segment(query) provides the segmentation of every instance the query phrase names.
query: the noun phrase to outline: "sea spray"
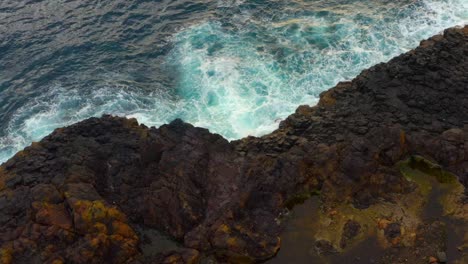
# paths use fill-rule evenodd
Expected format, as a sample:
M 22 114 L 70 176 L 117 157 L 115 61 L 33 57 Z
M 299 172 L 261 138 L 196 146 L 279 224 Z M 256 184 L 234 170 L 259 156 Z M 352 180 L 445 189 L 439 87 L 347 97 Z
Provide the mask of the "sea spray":
M 107 44 L 94 48 L 91 41 L 79 46 L 79 49 L 61 50 L 56 60 L 64 64 L 56 66 L 62 71 L 52 71 L 51 60 L 45 60 L 43 65 L 26 64 L 19 79 L 12 81 L 0 80 L 0 101 L 8 97 L 7 91 L 13 87 L 16 101 L 4 105 L 0 108 L 2 120 L 0 136 L 0 163 L 24 147 L 50 133 L 53 129 L 71 124 L 89 117 L 110 114 L 133 117 L 146 124 L 158 126 L 179 117 L 195 125 L 205 127 L 230 139 L 235 139 L 250 135 L 258 136 L 276 129 L 278 121 L 291 114 L 299 104 L 315 104 L 321 92 L 344 80 L 350 80 L 362 70 L 377 63 L 385 61 L 418 45 L 419 41 L 437 33 L 448 27 L 468 23 L 468 0 L 426 0 L 421 1 L 270 1 L 264 4 L 256 4 L 250 1 L 218 1 L 213 10 L 207 10 L 210 18 L 193 22 L 187 9 L 185 24 L 180 24 L 180 17 L 174 20 L 180 30 L 172 33 L 163 49 L 137 50 L 150 44 L 142 39 L 125 39 L 119 45 Z M 136 60 L 140 55 L 148 63 L 160 64 L 161 72 L 151 73 L 151 68 Z M 11 46 L 3 51 L 4 58 L 14 57 L 15 49 Z M 72 59 L 75 54 L 86 54 L 85 63 Z M 161 81 L 146 80 L 150 74 L 156 74 Z M 121 61 L 113 58 L 116 51 L 123 53 Z M 67 38 L 58 31 L 58 38 Z M 102 24 L 112 20 L 100 19 Z M 45 51 L 33 50 L 31 54 Z M 2 61 L 6 65 L 12 62 Z

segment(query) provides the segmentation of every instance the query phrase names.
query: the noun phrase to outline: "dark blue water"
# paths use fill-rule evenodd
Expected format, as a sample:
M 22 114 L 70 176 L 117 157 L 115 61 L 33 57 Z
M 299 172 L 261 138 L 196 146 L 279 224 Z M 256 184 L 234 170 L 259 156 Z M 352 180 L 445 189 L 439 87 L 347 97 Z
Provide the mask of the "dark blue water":
M 406 0 L 402 1 L 372 0 L 249 1 L 245 0 L 218 1 L 80 0 L 1 0 L 0 5 L 0 162 L 12 156 L 16 151 L 48 134 L 55 128 L 67 125 L 92 116 L 99 116 L 105 113 L 134 117 L 145 124 L 158 126 L 179 117 L 196 125 L 205 127 L 230 139 L 270 132 L 277 127 L 278 121 L 292 113 L 299 104 L 315 104 L 319 93 L 340 81 L 351 79 L 363 69 L 383 61 L 417 46 L 420 41 L 448 27 L 468 23 L 468 0 Z

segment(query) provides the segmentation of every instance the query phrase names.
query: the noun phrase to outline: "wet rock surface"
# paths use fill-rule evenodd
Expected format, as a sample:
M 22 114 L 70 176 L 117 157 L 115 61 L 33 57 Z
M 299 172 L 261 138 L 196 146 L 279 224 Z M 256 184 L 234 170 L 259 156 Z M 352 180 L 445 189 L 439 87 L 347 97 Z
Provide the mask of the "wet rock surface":
M 468 184 L 468 27 L 448 29 L 443 34 L 422 42 L 419 48 L 364 71 L 354 81 L 341 83 L 323 94 L 316 107 L 302 106 L 282 123 L 277 131 L 260 138 L 249 137 L 231 143 L 217 135 L 178 120 L 157 129 L 138 124 L 136 120 L 107 116 L 92 118 L 68 127 L 58 129 L 49 136 L 20 152 L 0 167 L 0 263 L 248 263 L 265 261 L 275 256 L 281 246 L 280 237 L 287 220 L 288 207 L 313 195 L 320 194 L 321 210 L 328 222 L 325 226 L 338 226 L 336 240 L 319 236 L 313 246 L 323 253 L 341 254 L 373 226 L 387 238 L 382 247 L 382 254 L 373 263 L 427 263 L 429 257 L 445 251 L 449 261 L 463 263 L 467 260 L 468 237 L 455 242 L 445 235 L 447 225 L 466 233 L 468 214 L 465 188 Z M 442 184 L 447 182 L 447 175 L 455 175 L 462 186 L 445 196 L 434 218 L 420 217 L 421 212 L 388 215 L 369 213 L 376 208 L 412 208 L 410 203 L 400 204 L 419 192 L 425 198 L 424 185 L 405 177 L 398 164 L 416 154 L 433 164 L 417 170 L 434 176 Z M 156 240 L 163 236 L 174 244 L 161 246 Z M 372 263 L 369 259 L 356 258 L 357 263 Z M 438 202 L 428 198 L 424 206 Z M 457 255 L 450 254 L 452 248 L 457 248 Z M 164 247 L 156 254 L 147 253 Z M 351 215 L 364 214 L 353 220 Z M 451 216 L 450 220 L 438 218 Z
M 361 227 L 361 225 L 356 221 L 350 219 L 350 220 L 347 221 L 343 228 L 343 232 L 342 237 L 340 244 L 341 248 L 345 248 L 347 244 L 347 241 L 355 237 L 359 234 Z

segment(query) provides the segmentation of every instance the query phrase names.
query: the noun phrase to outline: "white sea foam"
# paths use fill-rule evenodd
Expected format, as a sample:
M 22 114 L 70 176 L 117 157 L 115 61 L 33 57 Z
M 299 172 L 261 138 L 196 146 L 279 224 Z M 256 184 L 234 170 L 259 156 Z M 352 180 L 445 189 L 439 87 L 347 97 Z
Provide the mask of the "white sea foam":
M 0 138 L 0 162 L 4 161 L 33 141 L 37 141 L 58 127 L 66 126 L 89 117 L 107 114 L 134 117 L 147 125 L 159 126 L 179 117 L 195 125 L 205 127 L 230 139 L 235 139 L 250 135 L 258 136 L 273 131 L 278 125 L 278 120 L 287 117 L 299 104 L 316 104 L 319 93 L 341 81 L 351 79 L 364 69 L 377 63 L 385 61 L 418 45 L 419 41 L 440 32 L 447 27 L 466 24 L 468 20 L 468 0 L 426 0 L 414 1 L 402 7 L 394 3 L 384 7 L 368 5 L 362 12 L 338 8 L 339 12 L 329 12 L 325 15 L 312 13 L 298 16 L 289 14 L 277 19 L 242 15 L 237 28 L 224 27 L 220 22 L 210 21 L 189 27 L 173 37 L 173 48 L 167 56 L 165 67 L 174 73 L 177 81 L 174 94 L 169 93 L 175 88 L 168 88 L 166 92 L 142 92 L 129 85 L 119 85 L 113 81 L 116 76 L 107 76 L 106 83 L 88 91 L 66 88 L 60 84 L 52 86 L 44 93 L 15 111 L 6 128 L 6 136 Z
M 174 40 L 176 44 L 169 61 L 179 72 L 178 93 L 189 106 L 183 116 L 185 120 L 206 127 L 231 139 L 251 135 L 261 135 L 272 131 L 277 125 L 274 120 L 287 117 L 299 104 L 315 104 L 319 93 L 341 81 L 351 79 L 364 69 L 377 63 L 385 61 L 418 45 L 419 41 L 454 25 L 467 23 L 466 1 L 450 1 L 414 1 L 404 6 L 392 3 L 387 6 L 367 7 L 364 12 L 343 14 L 313 15 L 301 17 L 285 17 L 279 21 L 271 21 L 266 25 L 261 25 L 266 21 L 252 16 L 246 24 L 245 19 L 238 21 L 242 26 L 233 31 L 215 22 L 194 26 L 178 34 Z M 257 36 L 252 36 L 252 25 L 259 27 Z M 210 103 L 211 98 L 215 98 L 215 103 Z

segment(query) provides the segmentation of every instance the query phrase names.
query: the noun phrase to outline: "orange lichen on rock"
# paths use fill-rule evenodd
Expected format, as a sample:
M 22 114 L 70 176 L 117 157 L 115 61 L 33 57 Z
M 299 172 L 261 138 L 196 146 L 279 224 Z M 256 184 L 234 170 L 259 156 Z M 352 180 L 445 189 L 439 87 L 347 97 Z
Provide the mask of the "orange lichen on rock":
M 112 224 L 112 233 L 115 234 L 121 235 L 122 237 L 127 238 L 136 239 L 136 235 L 134 231 L 130 228 L 130 226 L 123 222 L 119 221 L 113 221 Z
M 103 248 L 112 248 L 116 249 L 114 253 L 114 261 L 121 262 L 138 253 L 137 244 L 138 246 L 138 237 L 131 227 L 128 225 L 126 216 L 120 210 L 113 206 L 108 206 L 104 201 L 98 200 L 94 201 L 82 200 L 76 200 L 72 198 L 71 206 L 73 210 L 73 215 L 76 231 L 86 234 L 86 238 L 89 246 L 97 251 L 102 251 Z
M 192 264 L 199 263 L 200 257 L 200 252 L 194 249 L 186 249 L 176 252 L 174 252 L 170 255 L 165 257 L 161 262 L 161 263 L 168 264 Z
M 104 201 L 97 200 L 97 201 L 80 200 L 76 200 L 70 204 L 73 210 L 73 215 L 75 223 L 76 227 L 78 230 L 83 229 L 83 231 L 87 232 L 91 230 L 99 231 L 100 227 L 96 228 L 96 223 L 111 224 L 114 220 L 118 220 L 123 222 L 126 221 L 125 215 L 117 209 L 117 208 L 105 205 Z
M 71 218 L 68 212 L 65 208 L 64 204 L 52 204 L 45 202 L 32 202 L 32 206 L 36 211 L 36 222 L 47 225 L 54 225 L 59 227 L 63 229 L 70 230 L 72 226 Z
M 169 264 L 182 263 L 183 260 L 181 256 L 177 255 L 172 255 L 167 257 L 166 257 L 163 262 L 165 264 Z
M 218 230 L 224 233 L 229 233 L 230 229 L 226 224 L 223 224 L 219 226 Z
M 200 256 L 200 252 L 196 250 L 192 249 L 193 250 L 187 250 L 183 256 L 184 261 L 188 264 L 192 264 L 199 263 Z
M 280 238 L 271 239 L 267 236 L 252 229 L 248 226 L 237 224 L 233 226 L 224 223 L 216 227 L 214 235 L 211 240 L 211 243 L 222 250 L 216 254 L 223 255 L 227 254 L 225 257 L 229 259 L 233 263 L 249 263 L 253 262 L 251 255 L 255 254 L 256 258 L 261 259 L 267 259 L 275 255 L 279 249 L 280 245 Z M 251 252 L 250 253 L 251 243 L 255 243 L 256 247 L 255 253 Z
M 0 248 L 0 264 L 8 264 L 13 263 L 13 249 L 12 245 L 4 245 L 4 246 Z
M 64 263 L 63 260 L 59 259 L 56 259 L 52 261 L 51 264 L 63 264 Z
M 468 132 L 465 107 L 467 79 L 462 75 L 468 64 L 461 56 L 467 47 L 467 28 L 450 30 L 431 39 L 427 48 L 419 48 L 387 63 L 376 65 L 350 82 L 342 83 L 322 94 L 319 106 L 300 106 L 294 114 L 279 124 L 279 129 L 269 135 L 229 141 L 204 129 L 197 128 L 178 119 L 159 128 L 146 128 L 135 120 L 109 116 L 92 118 L 60 130 L 25 149 L 3 165 L 0 172 L 0 255 L 2 263 L 17 262 L 52 262 L 59 259 L 67 263 L 196 263 L 199 255 L 221 262 L 241 263 L 266 261 L 278 252 L 282 225 L 288 217 L 295 217 L 286 210 L 320 193 L 312 207 L 303 206 L 306 221 L 296 221 L 301 228 L 293 235 L 304 234 L 316 245 L 306 243 L 305 252 L 310 260 L 311 249 L 322 257 L 326 254 L 346 254 L 372 243 L 390 258 L 375 261 L 382 264 L 409 257 L 408 263 L 420 263 L 436 252 L 452 233 L 463 234 L 466 229 L 466 207 L 460 206 L 465 190 L 456 180 L 466 185 L 466 139 Z M 432 219 L 442 220 L 455 217 L 456 232 L 443 232 L 443 225 L 431 225 Z M 443 209 L 443 215 L 424 216 L 432 204 Z M 428 159 L 413 158 L 400 167 L 398 162 L 416 154 L 423 155 Z M 138 246 L 137 230 L 145 242 Z M 289 246 L 285 235 L 283 253 Z M 468 243 L 466 238 L 460 247 L 463 251 Z M 413 248 L 421 252 L 420 256 L 413 256 Z M 173 251 L 180 246 L 186 251 Z M 292 236 L 292 243 L 301 241 Z M 188 253 L 191 248 L 201 250 Z
M 378 222 L 378 228 L 382 230 L 387 228 L 387 226 L 392 222 L 386 219 L 380 219 Z

